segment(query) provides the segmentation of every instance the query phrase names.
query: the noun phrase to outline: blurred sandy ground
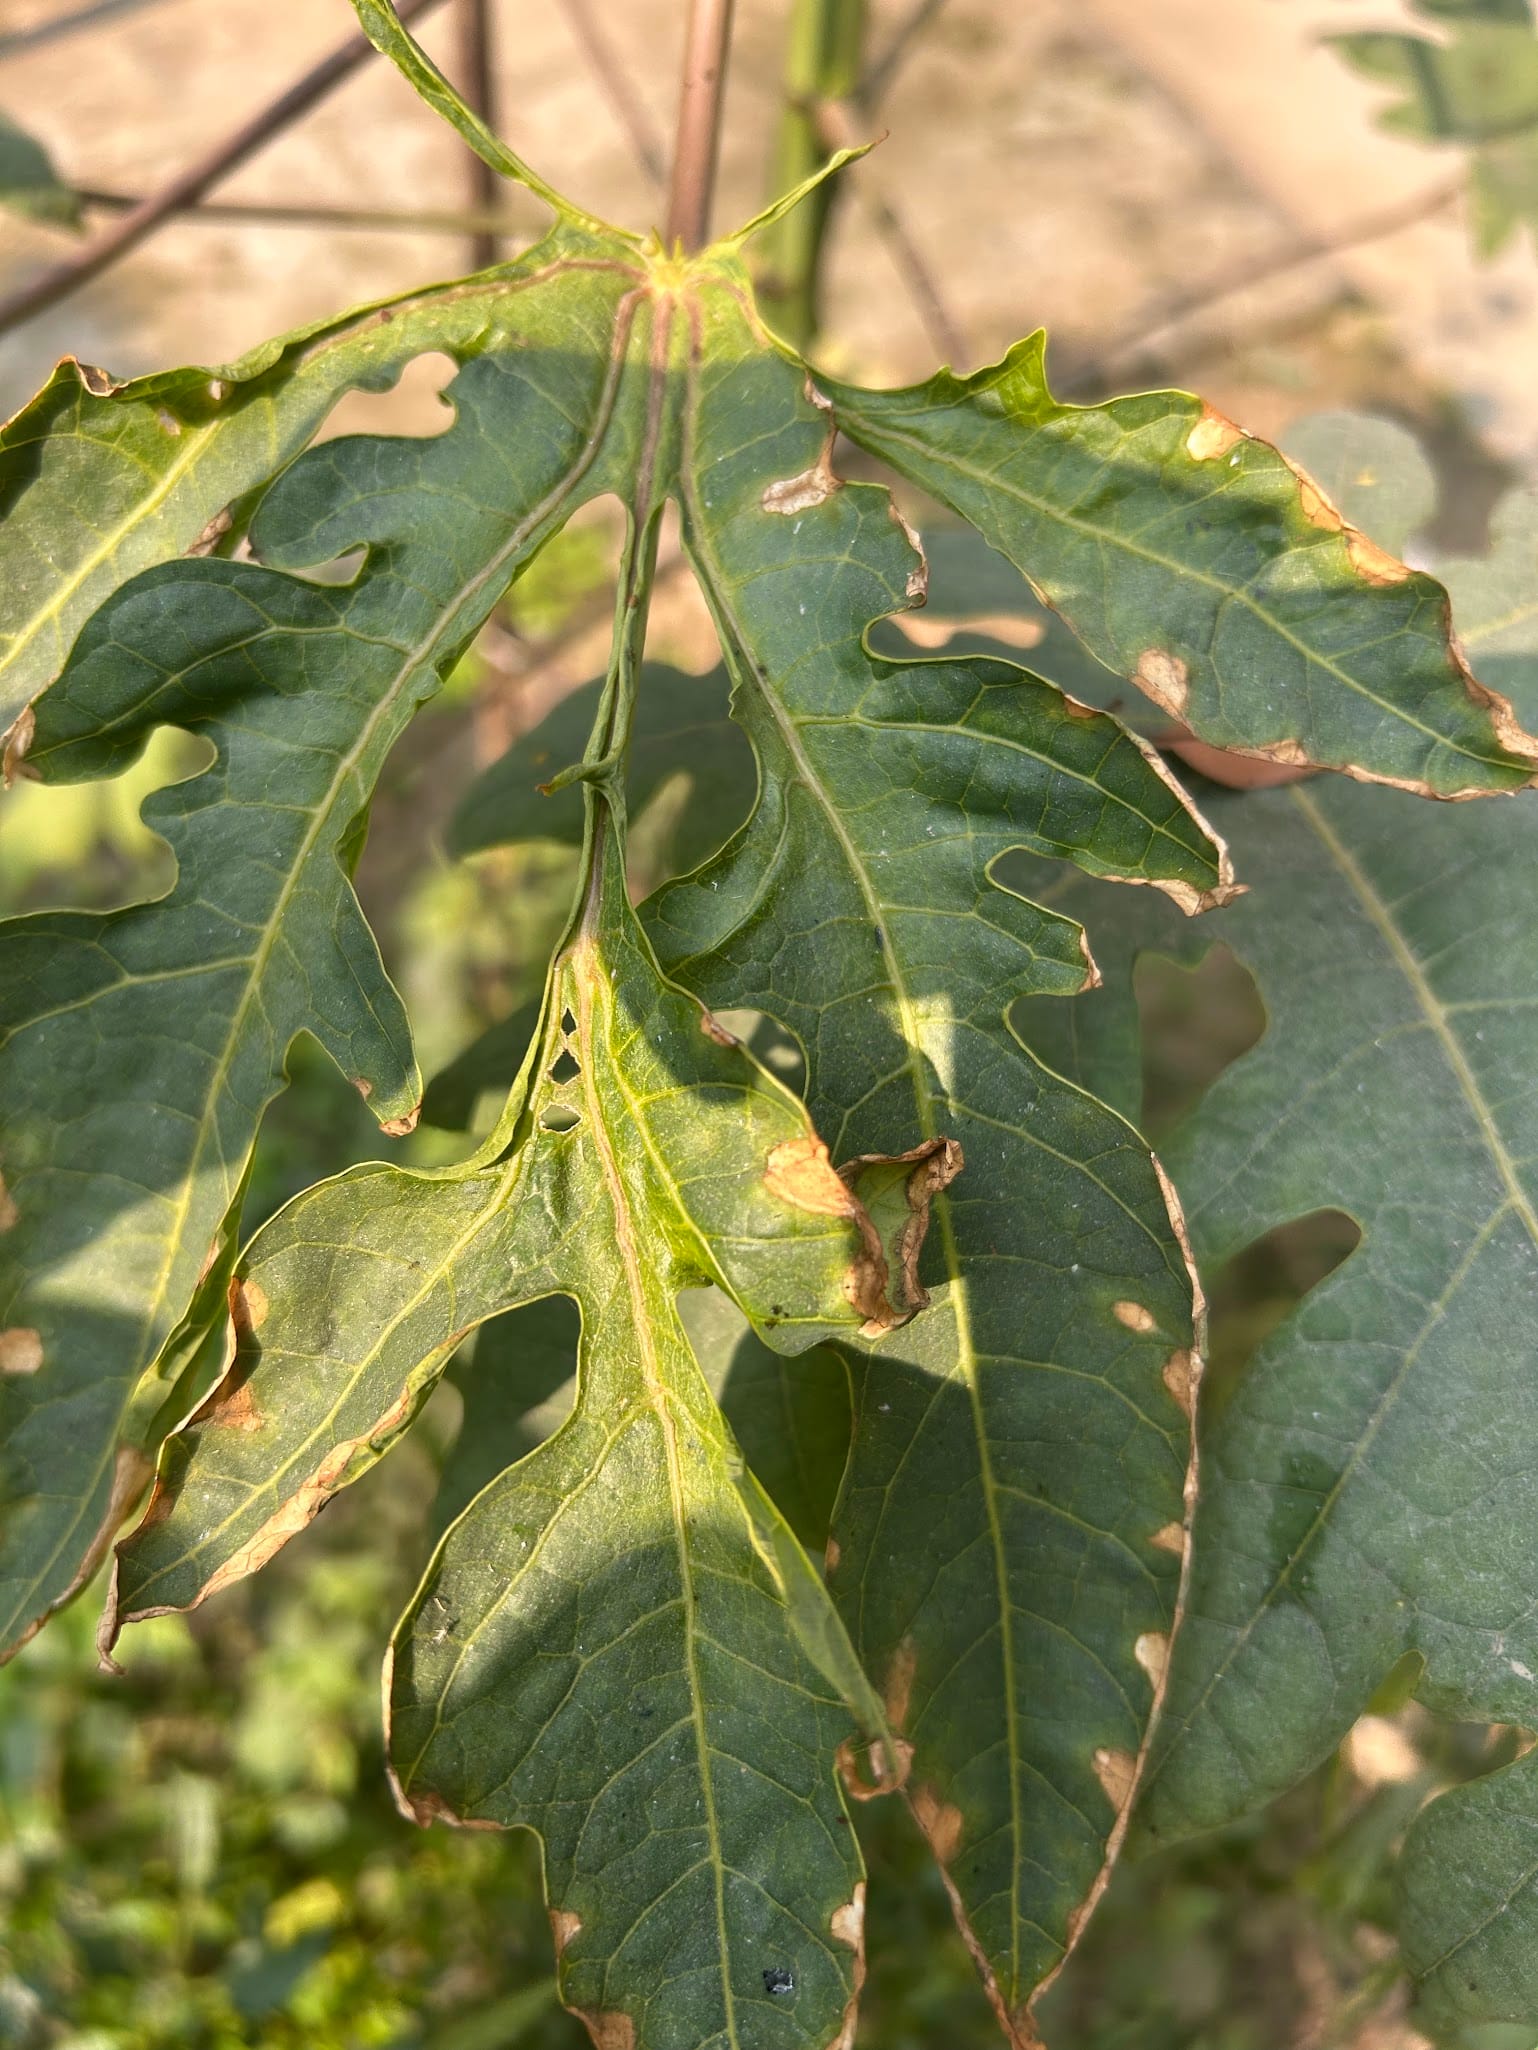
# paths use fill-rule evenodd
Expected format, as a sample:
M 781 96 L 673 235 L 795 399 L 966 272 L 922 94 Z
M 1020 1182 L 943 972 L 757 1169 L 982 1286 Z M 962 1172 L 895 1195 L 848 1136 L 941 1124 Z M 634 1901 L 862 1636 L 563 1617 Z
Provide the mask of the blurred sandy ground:
M 892 202 L 933 272 L 970 363 L 986 361 L 1037 324 L 1049 326 L 1055 376 L 1088 379 L 1146 337 L 1134 374 L 1194 384 L 1261 433 L 1321 404 L 1364 403 L 1430 421 L 1445 413 L 1519 467 L 1538 462 L 1538 265 L 1528 244 L 1483 268 L 1472 261 L 1456 206 L 1383 239 L 1233 294 L 1171 329 L 1159 324 L 1170 304 L 1288 248 L 1445 186 L 1458 160 L 1385 137 L 1370 125 L 1376 96 L 1317 44 L 1321 31 L 1395 20 L 1395 0 L 948 0 L 916 41 L 873 125 L 889 129 L 838 218 L 826 358 L 883 381 L 923 375 L 937 352 L 859 198 L 861 180 Z M 37 132 L 77 183 L 139 194 L 153 188 L 289 82 L 350 30 L 346 0 L 162 0 L 0 63 L 0 107 Z M 466 268 L 460 236 L 179 220 L 91 288 L 0 341 L 0 399 L 10 411 L 66 350 L 123 374 L 171 362 L 227 360 L 257 341 L 351 302 Z M 407 208 L 460 206 L 467 176 L 460 146 L 377 61 L 220 187 L 220 198 Z M 498 16 L 502 125 L 520 151 L 593 209 L 636 225 L 656 218 L 658 198 L 584 57 L 562 0 L 502 0 Z M 763 202 L 787 0 L 741 0 L 717 223 L 743 218 Z M 670 127 L 684 0 L 591 0 L 658 132 Z M 17 281 L 68 249 L 68 237 L 8 222 L 0 226 L 0 281 Z M 76 0 L 0 0 L 0 32 L 52 17 Z M 449 0 L 421 33 L 452 72 L 456 46 Z M 912 12 L 912 0 L 873 0 L 873 48 Z M 533 233 L 540 210 L 513 192 L 509 211 Z

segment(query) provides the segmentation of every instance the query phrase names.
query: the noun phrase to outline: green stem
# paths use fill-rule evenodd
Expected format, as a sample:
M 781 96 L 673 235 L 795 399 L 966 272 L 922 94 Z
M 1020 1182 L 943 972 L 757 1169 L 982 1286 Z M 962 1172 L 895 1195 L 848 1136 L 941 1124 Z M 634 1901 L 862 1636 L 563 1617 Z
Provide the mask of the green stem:
M 826 153 L 818 119 L 821 104 L 849 99 L 859 86 L 866 17 L 865 0 L 793 0 L 784 72 L 784 106 L 775 146 L 771 177 L 772 197 L 792 188 L 816 171 Z M 758 287 L 771 323 L 798 348 L 806 348 L 819 328 L 822 273 L 826 236 L 838 188 L 830 181 L 773 229 L 764 244 L 764 268 Z

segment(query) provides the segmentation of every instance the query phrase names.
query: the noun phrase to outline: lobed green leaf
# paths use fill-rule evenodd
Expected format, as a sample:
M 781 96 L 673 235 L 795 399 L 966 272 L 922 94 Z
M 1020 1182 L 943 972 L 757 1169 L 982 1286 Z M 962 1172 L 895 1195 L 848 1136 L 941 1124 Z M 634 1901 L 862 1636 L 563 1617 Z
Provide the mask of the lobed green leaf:
M 813 1567 L 742 1461 L 697 1369 L 675 1305 L 680 1288 L 708 1281 L 728 1290 L 776 1344 L 801 1349 L 827 1332 L 892 1321 L 875 1236 L 794 1099 L 659 973 L 627 906 L 619 846 L 607 835 L 581 920 L 554 963 L 542 1030 L 501 1143 L 484 1164 L 428 1175 L 365 1167 L 301 1196 L 257 1235 L 237 1283 L 239 1343 L 229 1376 L 166 1448 L 155 1498 L 118 1558 L 116 1597 L 121 1621 L 195 1604 L 262 1563 L 398 1436 L 468 1328 L 557 1291 L 576 1299 L 582 1318 L 576 1410 L 555 1434 L 480 1490 L 451 1526 L 397 1636 L 390 1667 L 393 1772 L 412 1816 L 534 1828 L 542 1839 L 564 1999 L 616 2041 L 830 2043 L 851 2024 L 862 1960 L 860 1859 L 839 1795 L 833 1757 L 856 1725 L 879 1742 L 882 1721 Z
M 1328 498 L 1278 452 L 1181 392 L 1156 392 L 1080 407 L 1054 401 L 1046 381 L 1044 336 L 1020 342 L 1000 364 L 961 379 L 944 370 L 923 385 L 880 393 L 827 384 L 839 427 L 958 513 L 1018 568 L 1097 656 L 1212 746 L 1289 763 L 1312 763 L 1441 798 L 1517 789 L 1533 782 L 1538 747 L 1504 701 L 1473 680 L 1451 635 L 1447 594 L 1431 576 L 1408 568 L 1343 520 Z

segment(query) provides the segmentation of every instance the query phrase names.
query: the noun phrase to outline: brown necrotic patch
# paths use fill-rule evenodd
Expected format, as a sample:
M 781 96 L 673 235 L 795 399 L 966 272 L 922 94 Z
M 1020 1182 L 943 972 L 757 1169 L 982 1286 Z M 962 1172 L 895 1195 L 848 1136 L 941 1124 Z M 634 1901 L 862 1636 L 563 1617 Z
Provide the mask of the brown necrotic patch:
M 580 1932 L 583 1925 L 580 1917 L 572 1911 L 553 1907 L 548 1910 L 556 1957 L 559 1961 L 569 1944 Z
M 901 1731 L 906 1723 L 911 1703 L 912 1687 L 916 1669 L 916 1649 L 912 1637 L 904 1637 L 894 1653 L 888 1668 L 884 1690 L 884 1707 L 888 1722 L 894 1730 Z
M 1177 1349 L 1166 1359 L 1162 1372 L 1165 1387 L 1184 1412 L 1189 1416 L 1193 1410 L 1196 1375 L 1195 1357 L 1191 1349 Z
M 1156 1329 L 1156 1320 L 1152 1312 L 1142 1305 L 1127 1299 L 1113 1303 L 1112 1313 L 1116 1320 L 1129 1330 L 1138 1334 L 1146 1334 Z
M 1134 1655 L 1138 1664 L 1148 1677 L 1156 1693 L 1161 1689 L 1170 1651 L 1170 1637 L 1165 1632 L 1147 1632 L 1140 1635 L 1134 1642 Z
M 1238 442 L 1246 438 L 1242 430 L 1232 421 L 1209 405 L 1204 405 L 1201 415 L 1186 439 L 1186 451 L 1195 461 L 1212 461 L 1228 454 Z
M 586 2028 L 597 2050 L 635 2050 L 636 2035 L 634 2022 L 628 2014 L 618 2010 L 604 2012 L 578 2009 L 571 2010 Z
M 44 1352 L 40 1333 L 33 1327 L 17 1326 L 0 1331 L 0 1374 L 12 1376 L 26 1376 L 35 1373 L 43 1364 Z
M 1091 1761 L 1098 1781 L 1115 1811 L 1119 1814 L 1126 1806 L 1136 1780 L 1137 1762 L 1133 1753 L 1122 1749 L 1100 1747 L 1093 1752 Z
M 938 1862 L 943 1866 L 949 1866 L 961 1845 L 963 1830 L 963 1817 L 958 1807 L 942 1801 L 931 1787 L 921 1786 L 915 1790 L 911 1798 L 913 1813 L 925 1835 Z
M 1184 716 L 1189 694 L 1189 667 L 1181 658 L 1167 651 L 1149 647 L 1140 655 L 1132 680 L 1159 706 L 1178 719 Z

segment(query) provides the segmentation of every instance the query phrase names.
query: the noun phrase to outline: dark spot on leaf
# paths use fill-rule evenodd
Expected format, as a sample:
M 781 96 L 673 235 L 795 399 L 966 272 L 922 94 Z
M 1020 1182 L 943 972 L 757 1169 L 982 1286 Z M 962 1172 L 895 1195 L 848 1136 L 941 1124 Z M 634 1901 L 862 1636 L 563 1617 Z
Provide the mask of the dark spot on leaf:
M 778 1966 L 763 1970 L 762 1977 L 766 1992 L 772 1996 L 791 1996 L 795 1989 L 794 1974 L 787 1968 Z

